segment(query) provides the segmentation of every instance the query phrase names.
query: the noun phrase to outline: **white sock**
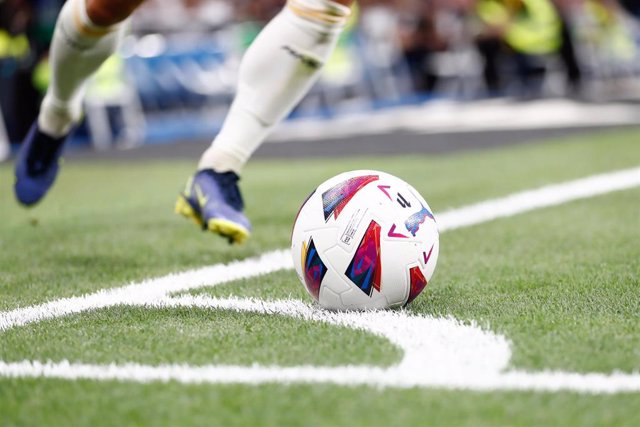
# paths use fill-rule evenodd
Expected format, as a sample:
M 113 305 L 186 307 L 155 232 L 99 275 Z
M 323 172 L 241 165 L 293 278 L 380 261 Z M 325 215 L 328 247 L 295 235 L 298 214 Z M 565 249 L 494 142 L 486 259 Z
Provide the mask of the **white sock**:
M 68 0 L 64 6 L 58 18 L 50 50 L 51 82 L 42 104 L 38 120 L 39 128 L 45 133 L 53 137 L 59 137 L 68 133 L 73 125 L 81 119 L 83 85 L 89 76 L 94 73 L 107 58 L 115 52 L 123 33 L 124 25 L 120 24 L 110 27 L 101 27 L 93 24 L 87 14 L 85 0 Z
M 211 146 L 200 158 L 199 169 L 212 168 L 219 172 L 232 171 L 239 173 L 246 162 L 268 135 L 274 125 L 286 117 L 316 81 L 319 76 L 321 68 L 332 53 L 341 31 L 347 22 L 351 10 L 347 7 L 329 0 L 289 0 L 285 9 L 266 26 L 249 48 L 242 61 L 237 92 L 236 96 L 221 130 Z

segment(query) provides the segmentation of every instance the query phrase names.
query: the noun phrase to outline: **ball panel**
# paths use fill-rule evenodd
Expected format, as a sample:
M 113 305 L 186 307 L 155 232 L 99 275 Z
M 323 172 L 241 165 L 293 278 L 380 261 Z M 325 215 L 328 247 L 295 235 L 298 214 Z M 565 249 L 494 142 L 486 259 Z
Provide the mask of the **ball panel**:
M 341 250 L 337 248 L 334 248 L 328 252 L 326 257 L 329 270 L 323 284 L 324 287 L 330 287 L 335 293 L 340 294 L 352 289 L 352 283 L 344 276 L 342 268 L 336 267 L 336 264 L 340 265 L 343 263 L 344 257 L 342 253 L 338 254 L 333 253 Z M 333 255 L 339 255 L 338 259 Z
M 387 240 L 383 242 L 382 252 L 383 260 L 383 268 L 382 291 L 386 296 L 391 306 L 404 305 L 409 293 L 409 283 L 407 273 L 409 265 L 418 265 L 418 253 L 414 244 L 400 241 Z
M 364 293 L 370 297 L 373 295 L 374 290 L 380 292 L 381 286 L 381 268 L 382 270 L 380 237 L 381 227 L 375 220 L 371 220 L 347 268 L 343 274 Z
M 342 304 L 341 310 L 367 310 L 388 308 L 389 304 L 384 294 L 380 293 L 375 293 L 370 297 L 354 287 L 346 292 L 341 294 L 340 296 Z
M 331 310 L 344 310 L 343 306 L 342 301 L 339 294 L 335 293 L 331 288 L 327 286 L 322 286 L 318 302 L 324 307 Z
M 318 301 L 321 284 L 327 272 L 327 266 L 322 260 L 315 245 L 313 238 L 311 238 L 308 243 L 304 242 L 302 244 L 302 252 L 301 257 L 302 273 L 307 290 L 312 297 Z

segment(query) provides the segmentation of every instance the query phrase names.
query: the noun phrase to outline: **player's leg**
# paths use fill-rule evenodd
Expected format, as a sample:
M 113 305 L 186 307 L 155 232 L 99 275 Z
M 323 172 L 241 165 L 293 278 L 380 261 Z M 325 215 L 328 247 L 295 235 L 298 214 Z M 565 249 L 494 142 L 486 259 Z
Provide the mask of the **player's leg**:
M 58 163 L 66 137 L 74 125 L 80 120 L 83 88 L 86 81 L 116 49 L 124 31 L 123 21 L 145 0 L 68 0 L 62 9 L 57 21 L 50 52 L 51 82 L 42 104 L 38 118 L 24 141 L 16 166 L 16 178 L 15 191 L 17 199 L 24 205 L 33 205 L 43 197 L 52 185 L 58 172 Z
M 341 31 L 349 20 L 351 0 L 289 0 L 284 10 L 266 26 L 247 51 L 241 65 L 237 93 L 220 133 L 200 160 L 197 173 L 189 181 L 176 206 L 177 212 L 194 219 L 205 229 L 221 234 L 236 242 L 241 242 L 249 236 L 251 225 L 242 212 L 243 205 L 237 186 L 238 177 L 245 163 L 267 136 L 273 127 L 291 111 L 318 78 L 321 68 L 332 52 Z

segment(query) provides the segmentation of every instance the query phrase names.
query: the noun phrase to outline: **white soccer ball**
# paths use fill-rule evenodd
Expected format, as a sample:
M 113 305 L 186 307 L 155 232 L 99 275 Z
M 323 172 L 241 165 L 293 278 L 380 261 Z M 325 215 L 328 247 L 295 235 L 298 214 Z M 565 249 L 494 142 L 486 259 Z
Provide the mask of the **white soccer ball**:
M 434 272 L 439 252 L 439 233 L 430 207 L 421 195 L 409 184 L 390 174 L 374 171 L 351 171 L 336 176 L 321 184 L 303 204 L 295 221 L 292 236 L 292 254 L 297 274 L 310 295 L 325 308 L 339 310 L 356 310 L 390 308 L 406 305 L 418 296 L 427 285 Z

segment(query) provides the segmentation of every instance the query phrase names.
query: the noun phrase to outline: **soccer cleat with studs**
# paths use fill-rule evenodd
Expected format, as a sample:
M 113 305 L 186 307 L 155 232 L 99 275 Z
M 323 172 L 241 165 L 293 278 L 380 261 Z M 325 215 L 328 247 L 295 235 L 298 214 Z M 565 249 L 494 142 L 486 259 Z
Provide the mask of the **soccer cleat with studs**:
M 23 142 L 16 162 L 14 191 L 18 201 L 25 206 L 32 206 L 41 200 L 46 194 L 54 183 L 58 173 L 64 144 L 66 137 L 54 138 L 42 133 L 35 122 Z
M 211 168 L 199 171 L 188 180 L 184 190 L 179 194 L 175 208 L 176 213 L 192 220 L 205 231 L 211 231 L 228 239 L 230 243 L 244 243 L 251 234 L 251 226 L 249 221 L 243 213 L 244 204 L 238 186 L 239 177 L 233 172 L 218 173 Z

